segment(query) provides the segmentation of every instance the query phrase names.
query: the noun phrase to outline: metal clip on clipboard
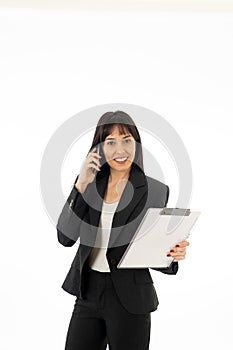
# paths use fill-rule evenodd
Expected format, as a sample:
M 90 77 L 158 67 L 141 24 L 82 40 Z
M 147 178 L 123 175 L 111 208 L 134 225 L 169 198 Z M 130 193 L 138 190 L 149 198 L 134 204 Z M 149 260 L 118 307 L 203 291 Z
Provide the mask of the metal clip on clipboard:
M 190 209 L 176 208 L 163 208 L 161 212 L 160 211 L 160 215 L 167 215 L 186 216 L 190 215 Z

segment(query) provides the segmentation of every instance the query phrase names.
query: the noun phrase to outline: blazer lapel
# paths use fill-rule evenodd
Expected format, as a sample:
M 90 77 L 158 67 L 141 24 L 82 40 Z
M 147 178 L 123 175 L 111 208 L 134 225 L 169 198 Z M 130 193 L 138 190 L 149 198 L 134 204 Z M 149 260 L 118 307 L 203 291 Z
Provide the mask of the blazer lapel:
M 128 180 L 123 192 L 113 217 L 112 227 L 108 244 L 108 248 L 110 248 L 125 244 L 129 244 L 134 232 L 127 232 L 127 234 L 121 237 L 121 234 L 126 225 L 143 196 L 147 195 L 147 181 L 144 173 L 139 166 L 133 163 L 131 169 Z M 98 173 L 95 181 L 91 184 L 89 200 L 90 209 L 89 210 L 89 217 L 91 228 L 91 241 L 94 246 L 100 219 L 104 196 L 107 186 L 109 173 L 104 174 Z
M 147 194 L 147 182 L 144 174 L 139 167 L 135 166 L 132 169 L 132 170 L 127 183 L 121 197 L 113 217 L 112 226 L 108 247 L 109 248 L 125 245 L 130 243 L 132 237 L 135 232 L 131 230 L 127 224 L 130 220 L 143 197 Z

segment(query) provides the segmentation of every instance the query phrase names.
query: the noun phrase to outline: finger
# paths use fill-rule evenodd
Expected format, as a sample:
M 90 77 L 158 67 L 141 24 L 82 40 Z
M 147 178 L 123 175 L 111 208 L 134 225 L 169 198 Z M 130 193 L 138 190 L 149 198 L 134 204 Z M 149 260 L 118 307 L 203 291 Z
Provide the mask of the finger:
M 179 256 L 184 256 L 187 254 L 185 253 L 170 253 L 172 257 L 177 258 Z
M 93 153 L 94 154 L 96 152 L 97 148 L 95 147 L 89 151 L 86 157 L 87 157 L 91 154 Z
M 183 242 L 179 242 L 176 246 L 177 247 L 185 247 L 190 245 L 191 244 L 187 241 L 181 241 Z
M 167 254 L 169 254 L 174 257 L 179 256 L 185 256 L 186 254 L 186 252 L 170 252 Z
M 170 252 L 166 255 L 169 256 L 175 257 L 180 256 L 185 256 L 186 254 L 186 252 Z
M 97 154 L 99 153 L 90 152 L 88 155 L 88 157 L 93 156 L 95 157 L 102 158 L 101 155 Z
M 96 164 L 100 167 L 101 167 L 100 161 L 97 159 L 93 157 L 91 157 L 87 160 L 90 162 L 92 162 Z
M 90 152 L 88 153 L 88 157 L 91 156 L 96 156 L 100 158 L 101 158 L 101 155 L 96 152 Z
M 93 156 L 88 156 L 87 160 L 88 164 L 90 162 L 99 163 L 100 165 L 99 161 L 100 160 Z
M 178 245 L 179 246 L 187 246 L 191 244 L 187 241 L 181 241 L 183 242 L 179 242 Z
M 186 247 L 174 247 L 169 251 L 172 252 L 185 252 L 186 251 Z
M 87 164 L 88 169 L 89 168 L 93 168 L 97 170 L 98 171 L 102 170 L 99 168 L 99 167 L 92 163 L 93 164 Z

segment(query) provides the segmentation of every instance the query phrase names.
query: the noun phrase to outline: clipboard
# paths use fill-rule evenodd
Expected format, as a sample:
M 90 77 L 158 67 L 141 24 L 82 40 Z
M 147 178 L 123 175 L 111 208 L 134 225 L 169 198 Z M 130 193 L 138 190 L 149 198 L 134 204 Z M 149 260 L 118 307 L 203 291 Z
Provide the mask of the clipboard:
M 148 208 L 146 213 L 142 220 L 131 241 L 121 258 L 116 268 L 143 268 L 147 267 L 154 268 L 165 268 L 170 266 L 174 259 L 173 257 L 168 257 L 166 256 L 170 249 L 180 242 L 186 240 L 189 236 L 191 230 L 201 213 L 197 211 L 191 211 L 190 209 L 176 208 Z

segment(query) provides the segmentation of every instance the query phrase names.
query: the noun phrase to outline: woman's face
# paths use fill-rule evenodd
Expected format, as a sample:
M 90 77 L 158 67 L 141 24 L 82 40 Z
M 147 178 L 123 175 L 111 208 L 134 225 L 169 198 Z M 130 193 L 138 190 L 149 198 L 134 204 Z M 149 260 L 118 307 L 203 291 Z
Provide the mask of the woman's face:
M 113 169 L 119 171 L 124 171 L 130 168 L 134 159 L 135 155 L 136 146 L 136 142 L 131 133 L 127 132 L 126 134 L 120 135 L 117 124 L 115 125 L 112 130 L 111 134 L 106 137 L 103 143 L 103 149 L 106 160 L 112 170 Z

